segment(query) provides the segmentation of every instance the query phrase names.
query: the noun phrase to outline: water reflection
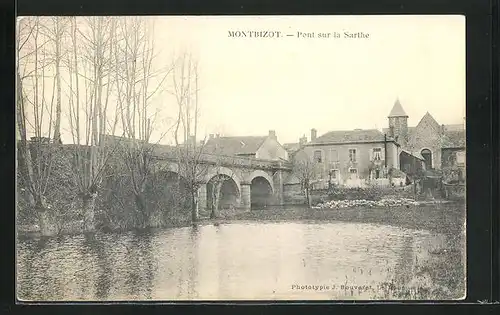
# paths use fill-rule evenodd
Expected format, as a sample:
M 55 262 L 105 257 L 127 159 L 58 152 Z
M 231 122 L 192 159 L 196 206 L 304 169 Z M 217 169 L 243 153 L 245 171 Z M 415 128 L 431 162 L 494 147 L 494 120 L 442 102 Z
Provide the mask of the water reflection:
M 433 236 L 428 233 L 379 225 L 340 223 L 272 223 L 240 222 L 236 223 L 128 233 L 97 235 L 95 239 L 87 239 L 82 236 L 70 236 L 42 241 L 23 241 L 18 243 L 18 297 L 27 300 L 119 300 L 142 299 L 146 300 L 251 299 L 329 299 L 372 298 L 376 292 L 352 288 L 356 286 L 371 286 L 376 290 L 377 285 L 398 275 L 411 275 L 413 262 Z M 328 286 L 335 289 L 318 291 L 300 289 L 301 285 Z

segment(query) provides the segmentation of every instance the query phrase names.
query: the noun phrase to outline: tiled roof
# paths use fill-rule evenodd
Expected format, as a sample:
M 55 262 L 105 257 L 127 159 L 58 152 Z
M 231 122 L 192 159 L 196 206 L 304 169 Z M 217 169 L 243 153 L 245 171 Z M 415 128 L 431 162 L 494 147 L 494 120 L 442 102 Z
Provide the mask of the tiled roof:
M 407 127 L 408 133 L 409 134 L 410 134 L 414 131 L 416 127 Z M 383 127 L 382 132 L 388 134 L 389 136 L 390 129 L 388 128 L 384 128 Z
M 463 130 L 459 130 L 445 131 L 445 133 L 442 140 L 442 148 L 465 148 L 466 142 L 466 137 L 465 130 L 461 129 Z
M 397 99 L 388 117 L 408 117 L 403 108 L 399 100 L 400 99 Z
M 402 148 L 402 152 L 404 152 L 409 155 L 413 156 L 421 160 L 425 160 L 421 154 L 420 152 L 413 152 L 403 149 Z
M 355 130 L 343 131 L 332 131 L 325 134 L 319 137 L 315 140 L 310 142 L 311 144 L 332 143 L 348 143 L 371 142 L 384 142 L 384 134 L 380 131 L 376 129 L 365 129 L 367 130 L 359 129 Z
M 267 136 L 258 137 L 254 136 L 243 136 L 241 137 L 221 137 L 210 139 L 207 142 L 204 148 L 204 152 L 217 154 L 228 155 L 242 155 L 255 154 L 260 147 L 267 138 Z
M 450 124 L 448 125 L 444 125 L 446 131 L 463 131 L 464 129 L 464 125 L 462 124 Z

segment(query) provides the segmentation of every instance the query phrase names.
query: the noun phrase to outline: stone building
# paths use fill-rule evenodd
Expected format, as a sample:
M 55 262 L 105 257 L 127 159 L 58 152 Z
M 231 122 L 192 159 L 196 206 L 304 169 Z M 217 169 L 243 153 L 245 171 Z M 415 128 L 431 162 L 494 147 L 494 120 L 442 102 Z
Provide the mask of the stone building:
M 316 137 L 316 129 L 311 130 L 311 141 L 304 145 L 303 151 L 311 158 L 316 166 L 316 188 L 326 188 L 330 182 L 336 185 L 353 186 L 363 186 L 368 179 L 375 183 L 383 184 L 383 180 L 387 178 L 388 170 L 395 168 L 399 168 L 399 161 L 398 157 L 400 150 L 399 144 L 391 138 L 376 129 L 366 130 L 359 129 L 347 131 L 331 131 L 319 137 Z
M 319 137 L 315 129 L 311 129 L 311 138 L 309 142 L 303 138 L 297 143 L 284 145 L 290 156 L 302 156 L 296 152 L 304 152 L 307 157 L 316 164 L 315 186 L 319 188 L 326 188 L 329 183 L 345 186 L 386 185 L 404 185 L 415 175 L 424 170 L 430 171 L 439 170 L 443 167 L 462 167 L 465 175 L 465 128 L 462 124 L 452 125 L 441 125 L 427 112 L 415 127 L 408 127 L 408 117 L 398 98 L 388 116 L 388 127 L 381 131 L 374 129 L 359 129 L 344 131 L 330 131 Z
M 401 144 L 402 148 L 423 157 L 425 161 L 425 168 L 428 170 L 440 170 L 444 166 L 461 166 L 465 167 L 465 128 L 464 124 L 440 125 L 432 116 L 428 111 L 415 127 L 408 127 L 408 116 L 405 112 L 398 99 L 389 115 L 389 128 L 384 129 L 385 133 L 394 138 L 397 142 Z

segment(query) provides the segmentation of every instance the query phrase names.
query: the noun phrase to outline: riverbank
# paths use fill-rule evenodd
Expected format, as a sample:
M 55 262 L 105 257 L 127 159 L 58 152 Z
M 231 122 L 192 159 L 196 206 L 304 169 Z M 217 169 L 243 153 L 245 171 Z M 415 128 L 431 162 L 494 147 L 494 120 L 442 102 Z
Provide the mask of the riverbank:
M 239 213 L 227 217 L 228 220 L 258 220 L 285 221 L 294 220 L 341 221 L 390 225 L 405 228 L 423 230 L 427 230 L 442 233 L 450 231 L 450 233 L 462 231 L 464 226 L 465 210 L 465 205 L 462 203 L 445 203 L 439 204 L 387 207 L 360 207 L 325 209 L 308 209 L 301 207 L 296 207 L 285 209 L 279 209 L 253 210 L 249 212 Z
M 453 234 L 462 233 L 465 215 L 465 205 L 461 203 L 444 203 L 438 204 L 385 207 L 368 207 L 362 206 L 346 208 L 340 208 L 308 209 L 301 206 L 271 208 L 262 210 L 255 210 L 244 212 L 234 212 L 226 214 L 221 218 L 213 220 L 206 218 L 200 218 L 199 224 L 205 224 L 215 222 L 224 222 L 245 220 L 254 221 L 338 221 L 379 224 L 390 225 L 405 228 Z M 81 234 L 82 221 L 66 222 L 59 234 Z M 18 236 L 23 237 L 39 237 L 39 228 L 35 225 L 18 226 Z M 190 218 L 186 218 L 172 221 L 162 225 L 160 228 L 173 228 L 191 226 Z M 114 230 L 104 229 L 98 232 L 111 233 L 118 233 L 128 231 L 118 229 Z

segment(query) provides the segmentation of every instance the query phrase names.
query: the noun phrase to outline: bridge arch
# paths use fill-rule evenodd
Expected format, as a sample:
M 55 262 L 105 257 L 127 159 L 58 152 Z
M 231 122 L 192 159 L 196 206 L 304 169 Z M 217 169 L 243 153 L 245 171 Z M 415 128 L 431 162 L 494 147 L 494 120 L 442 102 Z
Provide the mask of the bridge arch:
M 236 185 L 238 189 L 238 193 L 242 192 L 241 191 L 241 184 L 242 180 L 241 179 L 235 172 L 230 169 L 226 167 L 217 167 L 219 168 L 211 169 L 213 168 L 210 169 L 205 177 L 205 183 L 207 183 L 215 177 L 217 176 L 224 175 L 232 179 Z
M 258 177 L 262 177 L 262 178 L 266 179 L 269 184 L 271 188 L 271 193 L 274 193 L 274 188 L 273 179 L 267 172 L 260 170 L 256 170 L 254 171 L 248 175 L 245 181 L 246 182 L 251 184 L 254 179 Z
M 216 208 L 217 210 L 231 208 L 236 208 L 240 206 L 241 200 L 241 180 L 237 174 L 229 168 L 223 167 L 219 167 L 209 171 L 206 177 L 206 194 L 207 192 L 206 205 L 207 209 L 211 210 L 212 208 Z
M 262 209 L 274 203 L 274 189 L 273 180 L 271 176 L 266 172 L 261 170 L 256 170 L 251 173 L 247 179 L 250 186 L 250 198 L 251 202 L 250 207 L 252 209 Z

